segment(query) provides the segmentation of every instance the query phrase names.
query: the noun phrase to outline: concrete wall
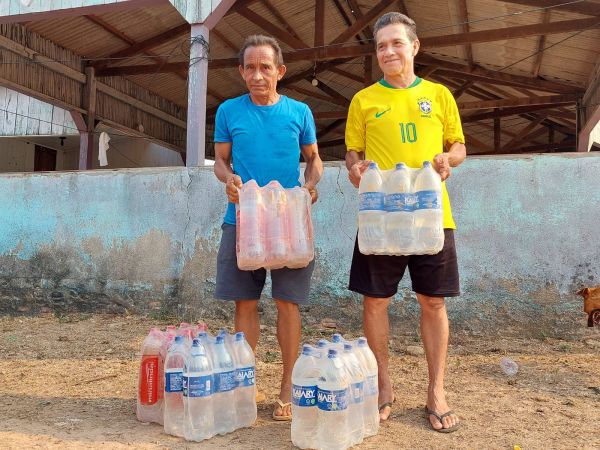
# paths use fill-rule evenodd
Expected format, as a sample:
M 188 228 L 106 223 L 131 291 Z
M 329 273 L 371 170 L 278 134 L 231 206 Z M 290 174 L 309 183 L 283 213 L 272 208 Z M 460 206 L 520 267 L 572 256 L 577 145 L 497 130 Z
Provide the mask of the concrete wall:
M 169 168 L 46 174 L 0 175 L 0 311 L 30 313 L 46 310 L 168 311 L 195 318 L 228 310 L 213 300 L 215 265 L 226 198 L 211 169 Z M 453 326 L 467 330 L 494 330 L 554 334 L 563 334 L 586 324 L 581 301 L 573 293 L 583 285 L 597 285 L 600 279 L 600 248 L 597 237 L 600 220 L 600 158 L 593 154 L 471 158 L 455 171 L 448 184 L 459 229 L 456 236 L 461 273 L 462 297 L 448 301 Z M 313 209 L 317 259 L 309 319 L 332 316 L 349 323 L 360 319 L 359 297 L 345 290 L 356 227 L 357 194 L 347 181 L 346 169 L 330 164 L 320 185 L 321 199 Z M 391 308 L 394 323 L 412 330 L 419 311 L 407 278 Z

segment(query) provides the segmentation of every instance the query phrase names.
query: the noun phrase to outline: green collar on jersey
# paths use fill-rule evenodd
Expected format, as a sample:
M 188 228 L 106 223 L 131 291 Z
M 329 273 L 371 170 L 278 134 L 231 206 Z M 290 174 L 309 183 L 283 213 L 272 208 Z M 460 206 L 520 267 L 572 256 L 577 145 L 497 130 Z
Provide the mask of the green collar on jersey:
M 404 88 L 397 88 L 388 83 L 383 77 L 379 82 L 382 86 L 393 89 L 402 89 Z M 404 89 L 410 89 L 418 85 L 422 80 L 421 78 L 417 76 L 415 80 L 411 85 Z

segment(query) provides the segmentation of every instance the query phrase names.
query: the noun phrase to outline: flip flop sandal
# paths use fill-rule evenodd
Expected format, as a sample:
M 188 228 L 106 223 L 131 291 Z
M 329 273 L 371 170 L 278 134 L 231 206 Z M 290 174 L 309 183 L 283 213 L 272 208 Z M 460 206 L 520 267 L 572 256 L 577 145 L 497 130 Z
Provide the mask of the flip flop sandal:
M 442 428 L 436 430 L 432 425 L 431 427 L 433 430 L 442 433 L 451 433 L 457 431 L 460 427 L 460 422 L 448 428 L 443 428 L 443 418 L 454 414 L 452 410 L 450 410 L 444 414 L 440 415 L 436 412 L 426 407 L 426 412 L 428 416 L 432 415 L 437 418 L 441 425 L 442 423 Z
M 278 421 L 289 421 L 293 418 L 291 414 L 287 415 L 276 415 L 276 409 L 278 408 L 275 408 L 272 414 L 272 416 L 273 420 Z M 277 404 L 281 409 L 283 411 L 285 407 L 290 406 L 291 402 L 284 403 L 278 398 L 276 401 Z
M 383 410 L 387 407 L 391 408 L 390 409 L 390 414 L 389 414 L 387 419 L 381 419 L 379 420 L 386 421 L 390 419 L 392 412 L 393 402 L 386 402 L 379 406 L 379 413 L 382 413 L 382 409 Z

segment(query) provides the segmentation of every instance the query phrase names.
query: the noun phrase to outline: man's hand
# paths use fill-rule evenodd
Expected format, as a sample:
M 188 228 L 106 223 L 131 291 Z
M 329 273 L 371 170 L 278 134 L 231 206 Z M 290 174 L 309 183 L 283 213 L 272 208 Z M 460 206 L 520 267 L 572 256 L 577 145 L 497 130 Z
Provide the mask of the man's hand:
M 349 171 L 349 178 L 354 187 L 358 188 L 363 174 L 368 168 L 371 161 L 369 160 L 362 160 L 352 165 Z
M 232 173 L 227 175 L 226 182 L 225 181 L 226 189 L 226 193 L 230 202 L 235 203 L 239 203 L 239 191 L 243 184 L 241 178 L 237 175 Z
M 308 190 L 309 193 L 311 198 L 311 203 L 313 204 L 317 202 L 318 198 L 318 192 L 315 186 L 311 184 L 307 183 L 303 186 L 303 187 Z
M 433 159 L 433 164 L 435 169 L 440 175 L 442 181 L 444 181 L 450 176 L 451 172 L 451 168 L 449 158 L 449 153 L 441 153 L 436 155 Z

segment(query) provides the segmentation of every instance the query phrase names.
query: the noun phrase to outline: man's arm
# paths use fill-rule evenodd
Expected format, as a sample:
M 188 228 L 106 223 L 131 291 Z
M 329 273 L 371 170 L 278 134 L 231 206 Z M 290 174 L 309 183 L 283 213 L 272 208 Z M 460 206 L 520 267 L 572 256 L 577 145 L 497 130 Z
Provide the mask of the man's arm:
M 434 158 L 434 166 L 437 172 L 440 174 L 442 181 L 446 180 L 450 176 L 452 167 L 456 167 L 464 161 L 466 157 L 466 146 L 462 143 L 458 142 L 454 142 L 450 147 L 448 151 L 443 153 L 437 154 Z
M 358 189 L 362 175 L 367 169 L 371 161 L 364 160 L 365 155 L 364 152 L 359 152 L 355 150 L 350 150 L 346 152 L 345 160 L 347 169 L 349 173 L 349 178 L 351 183 Z
M 318 193 L 316 186 L 322 177 L 323 169 L 323 163 L 319 155 L 317 143 L 301 145 L 301 152 L 306 164 L 304 175 L 305 182 L 304 186 L 310 193 L 313 205 L 318 200 Z
M 242 188 L 242 181 L 240 177 L 234 173 L 231 167 L 231 158 L 232 142 L 216 143 L 215 144 L 215 159 L 214 172 L 218 179 L 226 185 L 226 193 L 230 202 L 237 203 L 239 200 L 238 188 Z

